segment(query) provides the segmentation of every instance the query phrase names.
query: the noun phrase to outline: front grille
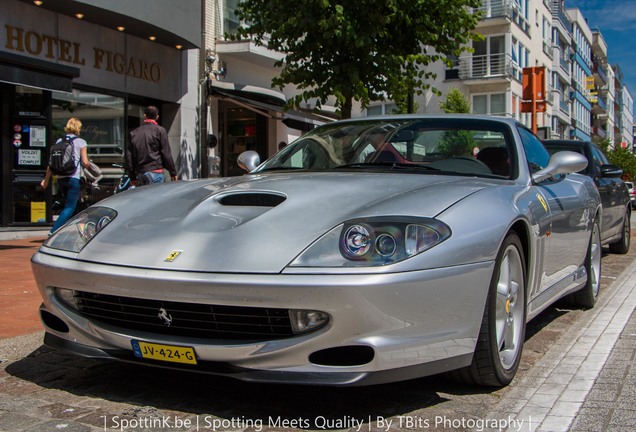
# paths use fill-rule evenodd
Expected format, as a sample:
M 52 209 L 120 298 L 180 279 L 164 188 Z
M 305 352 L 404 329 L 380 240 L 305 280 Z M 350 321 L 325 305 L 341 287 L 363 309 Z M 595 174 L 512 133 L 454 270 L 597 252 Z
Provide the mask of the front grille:
M 215 339 L 270 340 L 293 336 L 288 309 L 230 306 L 150 300 L 75 291 L 76 301 L 81 315 L 89 320 L 104 323 L 131 330 L 145 331 L 163 335 Z

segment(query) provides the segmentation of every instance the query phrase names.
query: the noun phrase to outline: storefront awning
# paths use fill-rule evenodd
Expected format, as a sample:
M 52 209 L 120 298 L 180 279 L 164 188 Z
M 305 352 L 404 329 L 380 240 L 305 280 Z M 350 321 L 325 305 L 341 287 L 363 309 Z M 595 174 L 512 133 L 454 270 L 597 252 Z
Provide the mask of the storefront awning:
M 333 121 L 334 119 L 307 112 L 300 111 L 296 110 L 286 109 L 287 100 L 283 94 L 270 89 L 247 85 L 217 81 L 211 81 L 208 86 L 208 94 L 231 102 L 258 113 L 266 117 L 282 121 L 282 123 L 291 128 L 303 131 L 308 131 L 317 126 Z M 277 113 L 277 115 L 272 115 L 267 111 L 272 111 Z
M 72 92 L 74 78 L 79 77 L 81 71 L 77 68 L 48 62 L 37 59 L 22 56 L 2 51 L 0 51 L 0 81 L 17 85 L 22 85 L 49 90 L 68 92 Z

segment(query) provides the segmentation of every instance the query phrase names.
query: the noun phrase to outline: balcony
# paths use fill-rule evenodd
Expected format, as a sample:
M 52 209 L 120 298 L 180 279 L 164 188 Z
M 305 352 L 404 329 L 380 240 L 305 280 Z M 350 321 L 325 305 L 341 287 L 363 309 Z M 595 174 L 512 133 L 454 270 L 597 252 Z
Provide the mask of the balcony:
M 557 20 L 566 29 L 567 33 L 572 33 L 572 24 L 567 15 L 561 6 L 559 2 L 553 1 L 552 4 L 552 14 L 553 18 Z
M 602 66 L 595 63 L 593 66 L 593 72 L 595 79 L 596 84 L 600 87 L 606 85 L 608 82 L 608 78 Z
M 603 97 L 597 95 L 595 96 L 591 96 L 589 100 L 593 103 L 592 108 L 592 113 L 595 114 L 606 114 L 607 112 L 607 105 Z
M 513 9 L 517 9 L 517 5 L 511 0 L 482 0 L 482 6 L 473 9 L 477 12 L 481 13 L 481 20 L 493 20 L 500 19 L 500 21 L 506 20 L 507 21 L 511 21 L 513 16 Z M 480 22 L 479 26 L 483 26 L 483 24 L 496 24 L 495 22 L 491 23 L 484 23 Z
M 592 129 L 592 134 L 602 139 L 606 137 L 607 135 L 607 133 L 602 127 L 598 126 L 594 126 Z
M 488 55 L 468 56 L 460 58 L 459 71 L 459 77 L 463 80 L 477 80 L 481 81 L 486 80 L 492 81 L 493 80 L 508 81 L 514 78 L 515 71 L 518 72 L 519 77 L 521 77 L 521 69 L 517 65 L 513 63 L 512 58 L 510 54 L 501 53 L 501 54 Z
M 547 39 L 543 41 L 543 50 L 546 55 L 551 59 L 553 59 L 554 53 L 554 48 L 551 41 Z

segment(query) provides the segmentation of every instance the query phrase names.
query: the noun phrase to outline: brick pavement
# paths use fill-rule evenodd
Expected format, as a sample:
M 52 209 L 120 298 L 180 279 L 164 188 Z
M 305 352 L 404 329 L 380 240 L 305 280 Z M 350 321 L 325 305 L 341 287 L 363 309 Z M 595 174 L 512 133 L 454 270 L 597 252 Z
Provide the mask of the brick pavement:
M 31 333 L 43 330 L 38 314 L 38 309 L 41 299 L 29 266 L 25 266 L 44 240 L 44 237 L 30 237 L 26 238 L 0 241 L 0 339 Z

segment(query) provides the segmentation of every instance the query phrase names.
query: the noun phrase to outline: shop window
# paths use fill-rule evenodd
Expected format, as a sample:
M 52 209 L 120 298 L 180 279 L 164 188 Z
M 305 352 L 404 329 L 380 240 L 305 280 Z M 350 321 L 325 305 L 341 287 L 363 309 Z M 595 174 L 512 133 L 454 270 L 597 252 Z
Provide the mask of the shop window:
M 46 199 L 44 190 L 38 186 L 36 180 L 29 182 L 27 181 L 19 183 L 15 183 L 13 187 L 13 222 L 19 224 L 46 223 L 46 207 L 45 203 Z
M 122 164 L 123 156 L 115 149 L 124 148 L 126 136 L 125 125 L 125 102 L 124 98 L 92 92 L 83 91 L 75 89 L 73 93 L 53 92 L 52 99 L 52 117 L 53 141 L 64 135 L 64 128 L 69 118 L 74 117 L 79 118 L 83 125 L 80 136 L 87 141 L 89 158 L 101 168 L 104 177 L 100 182 L 100 192 L 89 198 L 91 204 L 111 194 L 116 180 L 121 176 L 121 170 L 111 167 L 113 163 Z
M 24 86 L 15 86 L 15 103 L 14 107 L 15 111 L 13 115 L 21 117 L 44 117 L 46 113 L 46 104 L 47 100 L 45 97 L 43 90 Z

